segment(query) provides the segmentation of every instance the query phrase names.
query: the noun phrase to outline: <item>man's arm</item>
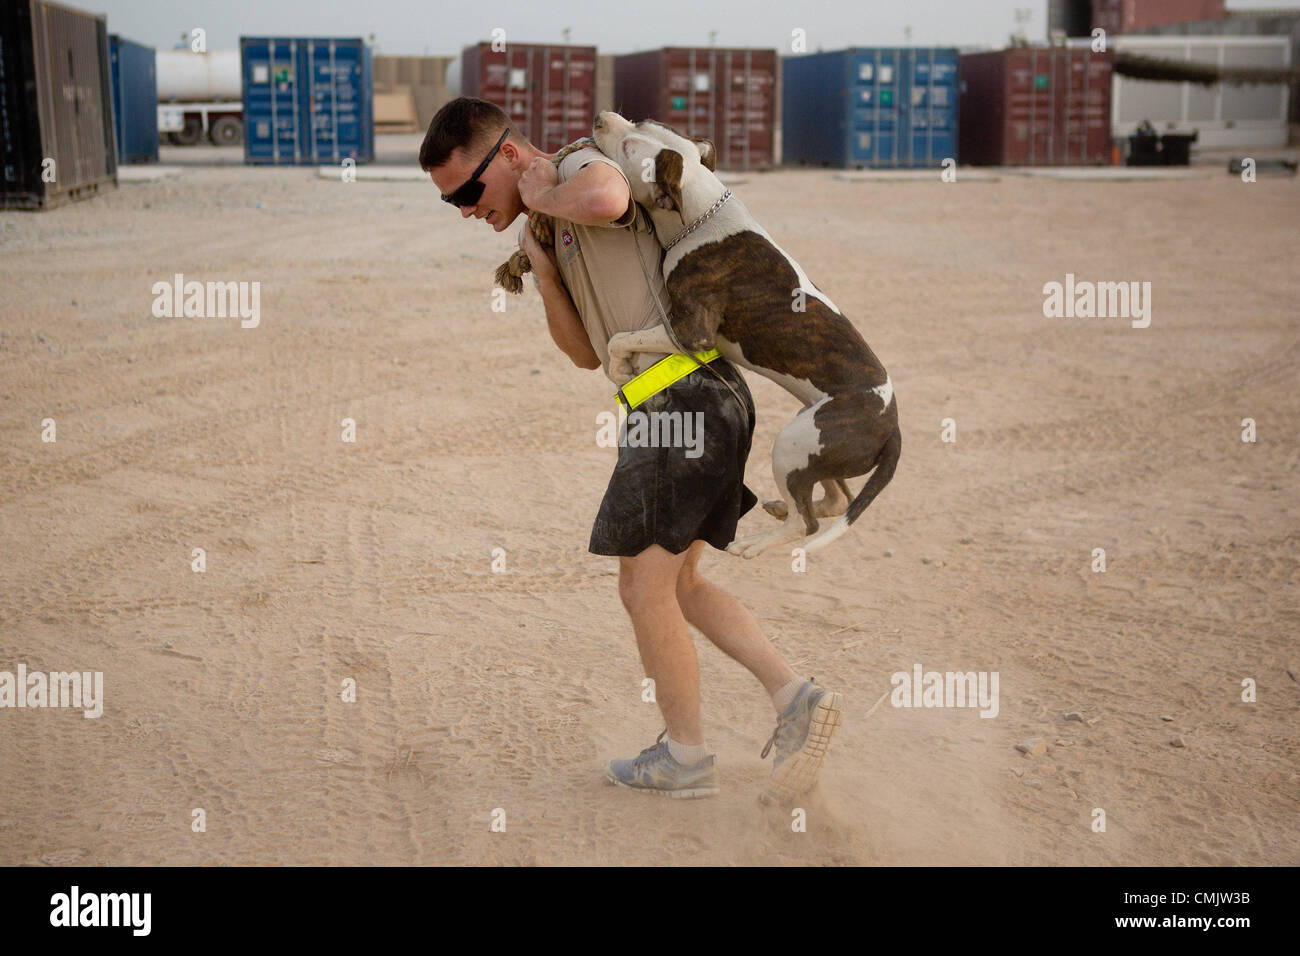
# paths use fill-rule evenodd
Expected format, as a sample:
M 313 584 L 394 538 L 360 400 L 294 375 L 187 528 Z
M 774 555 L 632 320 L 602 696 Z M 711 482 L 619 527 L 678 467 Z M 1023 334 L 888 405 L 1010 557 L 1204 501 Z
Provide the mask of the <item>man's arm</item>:
M 585 226 L 605 226 L 627 218 L 632 208 L 630 190 L 622 172 L 607 162 L 591 161 L 563 183 L 555 185 L 554 165 L 545 159 L 534 160 L 537 170 L 527 170 L 519 183 L 521 196 L 529 209 Z
M 543 300 L 549 332 L 556 345 L 581 369 L 601 369 L 601 361 L 591 345 L 585 328 L 573 302 L 559 275 L 556 265 L 548 250 L 541 248 L 525 223 L 522 249 L 528 254 L 537 286 Z
M 578 367 L 592 370 L 601 368 L 602 363 L 591 345 L 584 326 L 567 290 L 558 278 L 543 280 L 539 278 L 537 286 L 543 299 L 549 331 L 556 344 Z

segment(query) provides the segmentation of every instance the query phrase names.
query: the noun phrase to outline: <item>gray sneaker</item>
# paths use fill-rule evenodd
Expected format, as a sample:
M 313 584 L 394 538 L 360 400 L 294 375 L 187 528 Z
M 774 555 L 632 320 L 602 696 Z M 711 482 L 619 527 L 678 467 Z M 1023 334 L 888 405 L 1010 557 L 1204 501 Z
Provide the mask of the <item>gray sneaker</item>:
M 606 766 L 606 778 L 620 786 L 644 792 L 660 794 L 674 798 L 696 798 L 716 795 L 719 790 L 713 754 L 692 766 L 685 766 L 677 762 L 669 753 L 665 729 L 658 737 L 655 745 L 644 750 L 635 758 L 610 760 Z
M 841 722 L 842 696 L 838 693 L 826 691 L 815 684 L 815 679 L 809 679 L 800 689 L 794 700 L 780 717 L 775 731 L 760 754 L 765 759 L 775 742 L 776 749 L 773 768 L 766 790 L 760 794 L 760 800 L 767 804 L 784 802 L 807 792 L 815 786 L 832 737 Z

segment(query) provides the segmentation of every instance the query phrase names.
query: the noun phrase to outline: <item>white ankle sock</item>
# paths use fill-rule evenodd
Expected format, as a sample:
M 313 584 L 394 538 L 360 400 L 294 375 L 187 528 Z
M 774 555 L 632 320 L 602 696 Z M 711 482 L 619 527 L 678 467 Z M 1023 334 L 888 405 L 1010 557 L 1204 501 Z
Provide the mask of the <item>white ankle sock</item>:
M 669 737 L 667 740 L 669 752 L 673 759 L 684 766 L 691 766 L 698 763 L 708 756 L 708 750 L 705 744 L 693 745 L 685 745 Z
M 806 681 L 804 677 L 796 677 L 779 689 L 772 697 L 773 703 L 779 717 L 789 707 Z

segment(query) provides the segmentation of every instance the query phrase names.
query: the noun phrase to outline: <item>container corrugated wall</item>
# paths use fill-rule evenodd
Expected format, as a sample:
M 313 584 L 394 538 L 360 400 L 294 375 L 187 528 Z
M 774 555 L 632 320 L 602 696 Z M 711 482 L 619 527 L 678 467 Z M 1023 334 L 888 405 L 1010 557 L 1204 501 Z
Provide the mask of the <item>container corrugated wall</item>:
M 1107 165 L 1111 156 L 1110 112 L 1112 63 L 1109 53 L 1093 53 L 1086 43 L 1046 47 L 1024 47 L 962 56 L 961 162 L 977 165 L 1038 166 L 1063 165 Z
M 49 208 L 117 185 L 108 39 L 105 18 L 43 0 L 11 0 L 0 5 L 0 174 L 3 178 L 0 208 Z
M 1116 75 L 1113 86 L 1112 131 L 1116 137 L 1128 137 L 1143 120 L 1149 120 L 1159 132 L 1198 132 L 1197 148 L 1274 148 L 1288 145 L 1289 84 L 1202 84 L 1150 81 Z M 1232 67 L 1284 69 L 1292 65 L 1290 37 L 1159 37 L 1128 35 L 1113 40 L 1115 51 L 1159 59 Z
M 1187 21 L 1224 18 L 1226 14 L 1225 0 L 1091 0 L 1092 27 L 1104 29 L 1112 37 L 1165 24 Z
M 597 56 L 595 46 L 552 45 L 509 43 L 504 50 L 494 50 L 488 41 L 463 48 L 461 78 L 463 95 L 480 98 L 501 107 L 530 142 L 544 152 L 553 152 L 576 140 L 590 135 L 596 109 L 597 87 Z
M 360 38 L 240 37 L 245 133 L 245 162 L 251 164 L 306 164 L 339 163 L 346 158 L 363 163 L 374 160 L 373 81 L 371 51 Z
M 1232 16 L 1221 20 L 1195 21 L 1155 27 L 1141 32 L 1150 35 L 1242 37 L 1279 36 L 1288 37 L 1290 42 L 1290 62 L 1292 66 L 1300 65 L 1300 9 L 1266 10 L 1234 10 Z M 1300 77 L 1289 83 L 1289 122 L 1300 126 Z
M 709 139 L 715 146 L 717 168 L 728 170 L 764 169 L 777 163 L 776 136 L 778 57 L 775 49 L 672 47 L 614 57 L 614 110 L 632 121 L 655 118 L 689 136 Z
M 156 68 L 156 50 L 115 35 L 110 35 L 110 49 L 114 112 L 114 125 L 118 159 L 121 164 L 153 163 L 158 161 L 159 153 Z
M 938 168 L 945 159 L 957 159 L 959 122 L 959 54 L 954 48 L 856 48 L 783 58 L 783 149 L 786 162 L 854 168 Z
M 373 61 L 375 92 L 396 93 L 409 92 L 414 105 L 418 130 L 423 134 L 438 110 L 457 95 L 448 84 L 448 66 L 454 62 L 459 66 L 459 56 L 389 56 L 375 55 Z

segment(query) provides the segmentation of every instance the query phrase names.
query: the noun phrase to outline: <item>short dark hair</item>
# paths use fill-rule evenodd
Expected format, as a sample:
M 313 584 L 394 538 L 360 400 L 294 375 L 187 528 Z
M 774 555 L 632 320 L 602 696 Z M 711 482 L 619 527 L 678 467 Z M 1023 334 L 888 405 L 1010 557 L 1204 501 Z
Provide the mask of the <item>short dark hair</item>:
M 509 138 L 519 145 L 527 142 L 504 110 L 492 103 L 473 97 L 462 96 L 445 104 L 432 119 L 419 153 L 420 168 L 427 172 L 447 162 L 454 150 L 486 154 L 500 136 L 503 129 L 511 131 Z

